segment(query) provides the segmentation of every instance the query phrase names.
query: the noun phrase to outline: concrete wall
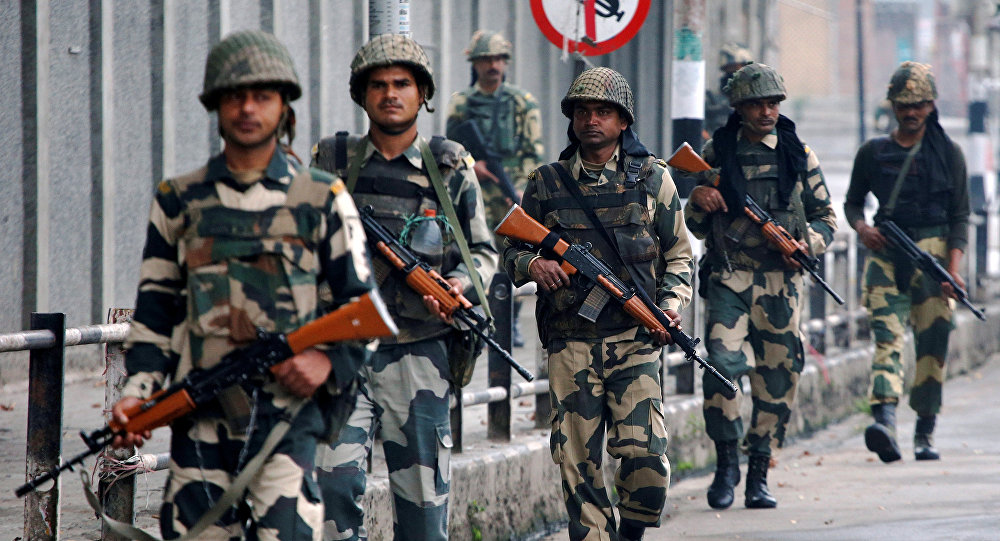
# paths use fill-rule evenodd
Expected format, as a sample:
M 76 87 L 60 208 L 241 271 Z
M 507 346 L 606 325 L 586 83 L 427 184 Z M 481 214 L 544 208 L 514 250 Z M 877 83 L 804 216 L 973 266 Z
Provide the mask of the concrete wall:
M 133 306 L 151 191 L 161 178 L 190 171 L 221 149 L 215 121 L 199 104 L 205 58 L 211 45 L 229 32 L 250 27 L 273 31 L 291 50 L 305 95 L 294 104 L 298 122 L 294 151 L 305 158 L 314 140 L 342 129 L 358 132 L 367 129 L 363 112 L 348 98 L 349 60 L 368 35 L 368 0 L 152 0 L 144 3 L 125 0 L 27 0 L 0 4 L 0 129 L 8 135 L 0 153 L 0 247 L 5 255 L 0 262 L 0 333 L 26 329 L 31 311 L 66 312 L 69 327 L 105 322 L 108 308 Z M 422 134 L 442 133 L 449 94 L 469 84 L 469 65 L 462 52 L 475 28 L 499 29 L 516 43 L 508 80 L 527 89 L 541 101 L 546 148 L 553 159 L 565 143 L 566 121 L 557 105 L 573 77 L 573 64 L 537 30 L 528 2 L 521 0 L 412 0 L 413 37 L 428 50 L 439 87 L 433 102 L 435 114 L 422 113 L 418 125 Z M 658 155 L 669 152 L 668 91 L 672 2 L 655 2 L 638 37 L 618 52 L 590 60 L 596 65 L 611 65 L 628 76 L 637 97 L 637 129 L 644 142 Z M 0 354 L 0 383 L 23 378 L 25 354 Z

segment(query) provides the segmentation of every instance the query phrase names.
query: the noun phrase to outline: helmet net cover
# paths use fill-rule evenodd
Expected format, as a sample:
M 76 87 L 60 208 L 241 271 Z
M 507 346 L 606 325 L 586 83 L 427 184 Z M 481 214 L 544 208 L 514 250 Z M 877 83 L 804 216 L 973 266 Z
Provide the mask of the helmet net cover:
M 403 65 L 412 69 L 418 84 L 427 87 L 425 99 L 429 100 L 433 97 L 435 89 L 433 74 L 428 57 L 424 50 L 416 41 L 398 34 L 382 34 L 371 39 L 359 49 L 351 63 L 350 90 L 352 99 L 362 106 L 367 75 L 372 69 L 396 65 Z
M 901 64 L 893 74 L 887 89 L 887 98 L 895 103 L 906 104 L 920 103 L 926 101 L 934 101 L 937 97 L 936 83 L 930 65 L 907 61 Z
M 564 115 L 569 118 L 573 117 L 574 103 L 581 101 L 599 101 L 612 103 L 620 109 L 630 125 L 635 123 L 634 110 L 634 97 L 631 89 L 625 78 L 618 71 L 605 67 L 594 67 L 583 72 L 573 81 L 561 103 L 561 109 Z
M 293 61 L 286 47 L 272 34 L 258 30 L 248 30 L 230 34 L 211 49 L 206 62 L 203 90 L 198 97 L 209 112 L 217 108 L 219 95 L 224 91 L 241 87 L 273 84 L 282 87 L 288 100 L 293 101 L 301 97 L 302 91 Z
M 749 100 L 767 98 L 777 98 L 784 101 L 787 94 L 782 78 L 775 69 L 767 65 L 751 62 L 734 73 L 723 89 L 729 100 L 730 105 L 734 106 Z

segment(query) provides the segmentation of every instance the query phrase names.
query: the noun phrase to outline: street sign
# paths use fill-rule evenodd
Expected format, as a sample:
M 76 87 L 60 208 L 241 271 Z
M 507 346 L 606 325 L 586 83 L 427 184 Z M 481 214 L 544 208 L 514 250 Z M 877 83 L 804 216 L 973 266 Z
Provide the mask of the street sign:
M 587 57 L 606 54 L 622 46 L 635 36 L 645 20 L 651 5 L 651 0 L 531 0 L 532 13 L 537 25 L 549 41 L 561 49 L 571 52 L 579 52 Z

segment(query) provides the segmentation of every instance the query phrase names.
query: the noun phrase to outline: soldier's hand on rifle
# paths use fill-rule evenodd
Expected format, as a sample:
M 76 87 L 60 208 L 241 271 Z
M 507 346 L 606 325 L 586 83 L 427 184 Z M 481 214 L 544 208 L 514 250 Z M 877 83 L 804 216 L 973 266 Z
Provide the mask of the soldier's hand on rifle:
M 868 249 L 875 251 L 880 251 L 884 249 L 887 244 L 887 240 L 877 228 L 866 224 L 859 220 L 855 228 L 858 234 L 859 239 Z
M 310 348 L 274 366 L 271 370 L 275 377 L 276 381 L 297 396 L 305 398 L 312 396 L 316 389 L 326 381 L 332 368 L 331 362 L 325 354 L 318 350 Z
M 958 299 L 958 295 L 954 288 L 953 288 L 950 283 L 946 282 L 941 282 L 942 293 L 946 296 L 951 298 Z M 966 287 L 966 283 L 957 270 L 950 269 L 949 267 L 948 272 L 955 281 L 958 286 L 964 290 Z
M 529 274 L 533 281 L 535 281 L 539 288 L 550 293 L 565 285 L 568 286 L 570 282 L 568 275 L 563 271 L 559 263 L 553 260 L 543 258 L 539 258 L 532 261 L 528 269 Z
M 782 251 L 782 258 L 785 265 L 788 269 L 798 270 L 802 268 L 801 264 L 793 258 Z M 798 240 L 800 241 L 795 241 L 801 251 L 808 254 L 808 245 L 804 241 Z M 775 249 L 780 250 L 780 247 L 772 245 Z
M 453 323 L 453 316 L 441 310 L 441 306 L 437 299 L 430 295 L 424 295 L 423 298 L 424 303 L 429 312 L 435 315 L 444 322 L 450 325 Z M 447 282 L 452 286 L 449 290 L 449 294 L 455 297 L 463 293 L 461 282 L 456 278 L 446 278 Z
M 652 336 L 658 345 L 668 345 L 673 344 L 673 340 L 669 333 L 665 331 L 653 331 Z M 682 318 L 682 317 L 678 312 L 668 309 L 663 311 L 672 324 L 670 326 L 675 328 L 678 330 L 682 330 L 680 323 Z
M 115 422 L 122 426 L 126 426 L 130 418 L 123 412 L 136 408 L 144 401 L 135 397 L 124 397 L 115 404 L 112 409 L 112 416 Z M 145 440 L 151 438 L 151 431 L 147 430 L 140 433 L 127 433 L 123 436 L 117 435 L 112 439 L 111 447 L 116 449 L 133 446 L 138 447 L 143 446 Z
M 697 186 L 691 192 L 689 197 L 690 201 L 706 212 L 711 213 L 720 211 L 724 212 L 728 212 L 728 208 L 721 193 L 718 189 L 707 186 Z

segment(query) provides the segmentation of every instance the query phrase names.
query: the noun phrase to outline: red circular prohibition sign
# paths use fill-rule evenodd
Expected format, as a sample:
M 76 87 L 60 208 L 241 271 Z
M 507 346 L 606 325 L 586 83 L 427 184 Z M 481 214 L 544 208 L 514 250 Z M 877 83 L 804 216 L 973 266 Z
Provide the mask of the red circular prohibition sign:
M 641 27 L 647 17 L 651 4 L 651 0 L 638 0 L 634 14 L 625 27 L 611 38 L 591 45 L 585 42 L 568 39 L 567 46 L 570 52 L 579 52 L 586 56 L 595 56 L 609 53 L 619 48 L 632 39 Z M 543 0 L 531 0 L 531 6 L 533 17 L 541 31 L 551 43 L 562 49 L 564 38 L 563 34 L 552 25 L 543 7 Z M 591 19 L 587 24 L 587 35 L 596 35 L 593 29 L 593 16 L 599 0 L 582 0 L 585 12 Z

